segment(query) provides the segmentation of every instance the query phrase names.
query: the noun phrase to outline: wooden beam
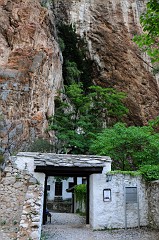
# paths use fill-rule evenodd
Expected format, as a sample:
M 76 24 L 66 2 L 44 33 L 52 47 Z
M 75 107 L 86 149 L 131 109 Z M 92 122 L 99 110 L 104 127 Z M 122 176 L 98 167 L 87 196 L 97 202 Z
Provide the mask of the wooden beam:
M 75 177 L 89 176 L 90 174 L 97 173 L 102 173 L 103 167 L 66 167 L 59 167 L 51 166 L 47 165 L 49 166 L 36 166 L 35 170 L 33 171 L 38 172 L 42 172 L 48 175 L 49 176 L 68 176 L 72 177 L 77 176 Z

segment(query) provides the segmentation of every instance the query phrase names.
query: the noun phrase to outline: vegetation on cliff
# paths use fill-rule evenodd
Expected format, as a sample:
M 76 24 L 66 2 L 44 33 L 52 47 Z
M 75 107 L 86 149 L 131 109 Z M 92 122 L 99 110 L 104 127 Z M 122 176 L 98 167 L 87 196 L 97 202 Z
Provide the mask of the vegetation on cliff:
M 158 175 L 157 168 L 158 170 L 159 154 L 159 134 L 155 132 L 156 128 L 158 125 L 158 120 L 152 122 L 147 126 L 141 127 L 131 126 L 127 127 L 125 124 L 121 123 L 123 117 L 128 111 L 121 101 L 127 96 L 123 93 L 119 92 L 112 88 L 102 88 L 98 86 L 93 86 L 91 75 L 93 71 L 93 63 L 89 59 L 85 42 L 76 35 L 75 30 L 72 26 L 67 26 L 63 25 L 59 27 L 59 43 L 64 56 L 63 73 L 65 88 L 63 94 L 63 98 L 60 97 L 56 99 L 55 106 L 55 115 L 50 118 L 50 125 L 48 130 L 54 130 L 56 137 L 55 148 L 56 152 L 66 153 L 85 154 L 94 153 L 92 154 L 109 155 L 113 160 L 113 169 L 130 170 L 136 170 L 141 168 L 144 175 L 149 179 L 156 179 Z
M 93 86 L 91 75 L 93 67 L 92 62 L 87 55 L 87 50 L 85 41 L 76 34 L 73 26 L 61 25 L 59 28 L 60 45 L 63 52 L 63 73 L 65 88 L 63 94 L 66 96 L 64 101 L 59 97 L 55 103 L 55 115 L 50 118 L 50 123 L 49 130 L 54 130 L 57 138 L 55 145 L 56 152 L 60 152 L 64 153 L 89 154 L 89 147 L 96 134 L 102 131 L 102 129 L 122 119 L 123 115 L 129 112 L 122 102 L 122 100 L 127 96 L 123 93 L 119 92 L 112 88 L 103 88 L 99 86 Z
M 155 0 L 149 0 L 147 4 L 147 8 L 145 12 L 141 15 L 140 20 L 141 24 L 143 28 L 143 34 L 135 36 L 134 39 L 134 40 L 142 50 L 146 51 L 151 58 L 152 62 L 159 62 L 159 2 Z
M 83 89 L 81 84 L 74 83 L 66 87 L 66 93 L 70 101 L 61 101 L 60 98 L 56 100 L 55 105 L 56 107 L 54 116 L 50 118 L 50 125 L 49 130 L 54 130 L 56 135 L 57 139 L 55 146 L 57 153 L 60 148 L 62 153 L 69 153 L 84 154 L 89 153 L 89 147 L 92 141 L 95 137 L 97 133 L 101 132 L 103 128 L 107 127 L 108 125 L 112 124 L 112 118 L 114 121 L 121 120 L 122 116 L 127 113 L 127 110 L 122 103 L 122 99 L 125 98 L 125 94 L 116 91 L 116 90 L 109 88 L 103 88 L 96 86 L 89 87 L 89 92 L 86 96 Z

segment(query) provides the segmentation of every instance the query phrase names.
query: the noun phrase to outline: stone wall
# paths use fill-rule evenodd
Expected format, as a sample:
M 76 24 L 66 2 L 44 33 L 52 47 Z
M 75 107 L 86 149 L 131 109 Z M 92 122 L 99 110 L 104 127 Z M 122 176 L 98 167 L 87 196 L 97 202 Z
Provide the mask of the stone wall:
M 43 201 L 43 187 L 33 176 L 33 175 L 28 172 L 27 169 L 19 170 L 14 162 L 8 162 L 7 166 L 5 167 L 4 171 L 0 180 L 0 203 L 1 201 L 0 210 L 0 239 L 5 240 L 10 239 L 25 240 L 30 238 L 36 240 L 40 239 L 42 219 Z
M 5 168 L 5 170 L 3 173 L 2 178 L 0 182 L 0 203 L 1 201 L 0 210 L 0 222 L 2 230 L 3 230 L 10 233 L 10 237 L 12 238 L 16 237 L 17 233 L 19 230 L 19 225 L 22 212 L 25 195 L 27 191 L 29 181 L 30 177 L 28 174 L 25 174 L 12 166 L 11 163 Z
M 149 198 L 148 205 L 148 213 L 149 221 L 149 225 L 153 228 L 159 229 L 159 179 L 158 181 L 154 181 L 149 184 L 148 189 L 148 200 Z
M 37 180 L 35 179 L 34 178 L 32 184 L 28 187 L 23 206 L 23 208 L 20 223 L 20 227 L 17 236 L 17 240 L 25 240 L 31 238 L 29 239 L 35 240 L 39 240 L 41 235 L 42 216 L 43 210 L 43 188 L 41 185 L 37 184 Z

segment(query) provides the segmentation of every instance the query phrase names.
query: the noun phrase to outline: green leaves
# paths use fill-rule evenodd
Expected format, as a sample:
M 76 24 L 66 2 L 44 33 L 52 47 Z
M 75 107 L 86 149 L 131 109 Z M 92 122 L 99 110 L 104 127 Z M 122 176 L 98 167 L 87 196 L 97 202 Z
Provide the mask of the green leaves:
M 50 118 L 50 123 L 49 130 L 54 130 L 57 138 L 57 149 L 61 148 L 61 152 L 69 153 L 68 152 L 79 154 L 84 153 L 84 154 L 88 153 L 89 147 L 92 141 L 95 137 L 95 134 L 101 132 L 103 128 L 109 124 L 109 118 L 113 116 L 117 119 L 121 118 L 125 114 L 127 113 L 127 108 L 123 105 L 122 100 L 126 96 L 122 93 L 118 92 L 114 89 L 108 88 L 102 88 L 98 86 L 93 86 L 89 88 L 89 94 L 85 95 L 82 84 L 75 83 L 65 87 L 66 91 L 69 101 L 64 103 L 60 100 L 56 100 L 55 107 L 55 116 Z
M 87 188 L 86 184 L 78 184 L 80 185 L 76 185 L 75 188 L 76 200 L 80 202 L 78 203 L 81 203 L 82 205 L 83 202 L 86 203 L 87 189 Z
M 148 181 L 152 181 L 157 180 L 159 179 L 159 164 L 157 165 L 146 165 L 141 167 L 140 170 L 140 171 L 145 179 Z
M 74 62 L 72 62 L 68 60 L 66 62 L 66 76 L 67 82 L 68 84 L 72 84 L 79 81 L 81 73 L 78 69 L 77 66 L 78 65 Z
M 129 127 L 122 123 L 117 123 L 111 128 L 104 129 L 102 133 L 99 133 L 90 148 L 90 151 L 95 154 L 106 155 L 110 156 L 113 160 L 113 169 L 130 170 L 134 170 L 138 169 L 141 165 L 146 164 L 159 164 L 159 134 L 154 133 L 153 128 L 149 126 L 141 127 L 137 127 L 133 126 Z
M 88 59 L 87 46 L 84 40 L 77 35 L 74 26 L 62 24 L 58 28 L 58 35 L 60 42 L 63 47 L 61 47 L 63 51 L 63 74 L 65 86 L 64 94 L 68 97 L 64 102 L 59 99 L 56 100 L 55 107 L 55 116 L 50 117 L 49 130 L 55 131 L 56 141 L 55 147 L 57 152 L 82 154 L 81 153 L 87 154 L 91 143 L 94 138 L 96 133 L 101 132 L 103 128 L 117 121 L 122 119 L 123 115 L 127 114 L 128 110 L 123 104 L 122 100 L 127 96 L 123 93 L 119 92 L 112 88 L 102 88 L 98 86 L 92 86 L 92 82 L 91 75 L 93 71 L 92 65 L 92 61 Z
M 147 51 L 148 54 L 151 58 L 152 62 L 158 62 L 159 60 L 159 17 L 159 4 L 158 0 L 150 0 L 147 4 L 147 8 L 145 13 L 140 17 L 140 21 L 143 28 L 144 33 L 140 35 L 134 37 L 134 39 L 133 39 L 143 51 Z

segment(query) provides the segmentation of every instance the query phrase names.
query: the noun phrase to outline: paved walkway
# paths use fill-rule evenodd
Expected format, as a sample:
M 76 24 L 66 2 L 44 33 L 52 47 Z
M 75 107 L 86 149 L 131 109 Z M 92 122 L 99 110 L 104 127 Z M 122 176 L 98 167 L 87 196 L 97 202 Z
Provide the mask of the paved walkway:
M 93 231 L 90 227 L 85 224 L 85 219 L 75 214 L 63 213 L 52 213 L 52 223 L 50 224 L 46 224 L 43 228 L 42 235 L 44 236 L 43 239 L 52 240 L 159 240 L 159 232 L 153 230 L 153 231 L 146 228 L 141 228 L 140 230 L 136 229 L 129 229 L 126 231 L 122 229 L 120 230 L 113 230 L 97 231 Z

